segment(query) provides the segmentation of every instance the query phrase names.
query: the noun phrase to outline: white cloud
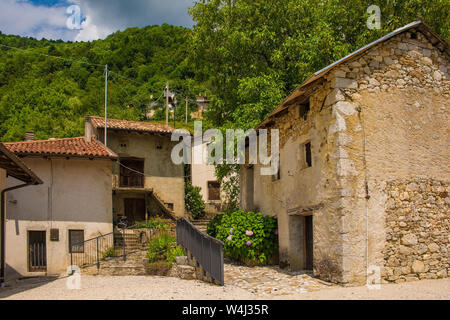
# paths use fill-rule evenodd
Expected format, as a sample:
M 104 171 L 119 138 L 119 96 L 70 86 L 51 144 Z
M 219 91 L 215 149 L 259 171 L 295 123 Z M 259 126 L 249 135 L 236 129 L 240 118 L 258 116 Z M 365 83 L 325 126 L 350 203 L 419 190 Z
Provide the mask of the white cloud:
M 81 25 L 81 29 L 75 38 L 75 41 L 90 41 L 100 39 L 97 26 L 92 24 L 91 21 L 91 17 L 87 16 L 85 21 L 83 21 Z
M 65 13 L 66 8 L 59 6 L 54 7 L 38 6 L 32 4 L 26 1 L 6 0 L 1 0 L 0 9 L 0 31 L 7 34 L 15 34 L 25 36 L 34 37 L 38 39 L 44 37 L 48 39 L 54 39 L 73 40 L 78 31 L 69 30 L 66 26 L 67 15 Z
M 118 30 L 123 30 L 129 27 L 141 27 L 149 25 L 161 24 L 165 23 L 182 26 L 186 26 L 190 27 L 193 23 L 187 11 L 189 6 L 192 6 L 194 0 L 125 0 L 72 0 L 80 6 L 83 14 L 89 17 L 89 22 L 83 27 L 88 29 L 86 32 L 80 31 L 80 36 L 77 36 L 77 40 L 85 39 L 84 33 L 93 35 L 95 28 L 99 38 L 104 38 L 109 34 Z M 93 39 L 88 37 L 91 41 Z
M 40 40 L 43 36 L 48 39 L 57 39 L 81 41 L 89 41 L 104 38 L 108 35 L 118 30 L 123 30 L 128 27 L 140 27 L 165 23 L 190 27 L 193 23 L 186 9 L 193 4 L 193 0 L 72 0 L 65 0 L 65 3 L 72 3 L 80 5 L 82 16 L 87 18 L 82 23 L 82 30 L 70 30 L 66 25 L 68 17 L 66 13 L 67 6 L 58 5 L 50 7 L 35 5 L 26 0 L 0 0 L 0 29 L 3 33 L 34 37 Z

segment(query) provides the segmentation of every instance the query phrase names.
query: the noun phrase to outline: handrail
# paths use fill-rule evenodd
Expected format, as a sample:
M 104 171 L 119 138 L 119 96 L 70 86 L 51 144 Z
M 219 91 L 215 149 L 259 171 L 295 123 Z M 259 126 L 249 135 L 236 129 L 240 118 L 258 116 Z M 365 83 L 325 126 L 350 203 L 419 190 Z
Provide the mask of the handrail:
M 204 233 L 195 227 L 191 222 L 184 218 L 180 218 L 177 221 L 176 235 L 177 233 L 177 245 L 180 245 L 186 249 L 190 255 L 196 259 L 198 265 L 202 266 L 203 270 L 211 275 L 211 280 L 217 282 L 221 285 L 224 285 L 224 272 L 223 249 L 223 242 Z

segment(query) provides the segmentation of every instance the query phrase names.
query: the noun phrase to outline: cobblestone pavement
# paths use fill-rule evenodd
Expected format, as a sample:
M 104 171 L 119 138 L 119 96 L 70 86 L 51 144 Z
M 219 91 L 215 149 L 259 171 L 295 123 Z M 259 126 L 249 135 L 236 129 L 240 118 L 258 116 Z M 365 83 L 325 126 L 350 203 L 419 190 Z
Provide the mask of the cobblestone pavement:
M 280 296 L 311 292 L 320 290 L 326 288 L 334 287 L 334 285 L 312 277 L 304 272 L 290 272 L 283 270 L 276 266 L 260 267 L 250 267 L 227 263 L 224 265 L 225 277 L 225 286 L 232 286 L 247 290 L 251 293 L 258 295 Z

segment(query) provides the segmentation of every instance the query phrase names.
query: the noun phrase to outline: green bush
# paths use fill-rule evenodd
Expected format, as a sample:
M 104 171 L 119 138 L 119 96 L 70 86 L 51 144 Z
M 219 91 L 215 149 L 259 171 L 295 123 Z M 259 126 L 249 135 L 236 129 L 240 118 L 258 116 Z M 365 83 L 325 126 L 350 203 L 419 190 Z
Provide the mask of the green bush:
M 216 237 L 217 233 L 217 228 L 221 223 L 224 214 L 219 214 L 214 217 L 214 218 L 210 220 L 207 226 L 207 234 L 213 237 Z
M 277 252 L 278 248 L 277 223 L 276 219 L 260 214 L 262 213 L 247 212 L 240 210 L 222 216 L 220 224 L 216 227 L 217 233 L 216 238 L 224 242 L 224 253 L 232 259 L 248 263 L 265 263 Z
M 181 256 L 185 256 L 186 254 L 184 250 L 181 246 L 175 246 L 177 247 L 170 248 L 167 253 L 167 261 L 172 263 L 176 261 L 176 257 Z
M 113 248 L 110 248 L 108 249 L 103 252 L 102 253 L 102 260 L 105 260 L 106 258 L 113 257 L 117 257 L 118 255 L 117 251 Z
M 149 218 L 147 223 L 146 221 L 142 221 L 136 222 L 135 227 L 138 228 L 155 229 L 162 230 L 166 230 L 170 228 L 170 224 L 165 221 L 161 218 L 160 217 L 157 217 L 153 218 Z
M 170 270 L 172 266 L 172 263 L 167 261 L 157 261 L 149 263 L 148 262 L 146 269 L 147 274 L 153 275 L 166 276 Z
M 205 211 L 205 204 L 202 197 L 200 193 L 201 189 L 200 187 L 195 186 L 194 187 L 190 181 L 185 181 L 185 207 L 191 214 L 194 219 L 200 218 L 204 215 Z
M 165 261 L 167 258 L 169 250 L 176 246 L 176 238 L 164 231 L 161 235 L 153 237 L 148 245 L 147 257 L 149 258 L 149 262 L 153 262 L 161 260 Z

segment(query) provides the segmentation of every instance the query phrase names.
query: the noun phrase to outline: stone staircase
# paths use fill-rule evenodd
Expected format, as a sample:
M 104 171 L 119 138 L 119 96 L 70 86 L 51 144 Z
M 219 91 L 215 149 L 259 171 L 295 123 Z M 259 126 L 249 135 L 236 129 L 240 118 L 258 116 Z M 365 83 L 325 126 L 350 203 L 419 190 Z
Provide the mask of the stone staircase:
M 168 215 L 168 217 L 174 220 L 177 220 L 177 218 L 174 211 L 170 209 L 159 195 L 154 191 L 153 190 L 152 195 L 153 197 L 162 209 L 164 213 Z
M 80 269 L 83 275 L 92 275 L 115 276 L 127 276 L 131 275 L 136 276 L 146 275 L 146 266 L 148 259 L 146 250 L 142 249 L 127 253 L 125 262 L 122 256 L 106 258 L 100 262 L 100 266 L 99 270 L 96 265 L 91 266 Z
M 210 220 L 208 219 L 199 219 L 195 220 L 192 220 L 191 222 L 196 228 L 205 233 L 206 233 L 207 227 L 208 224 Z

